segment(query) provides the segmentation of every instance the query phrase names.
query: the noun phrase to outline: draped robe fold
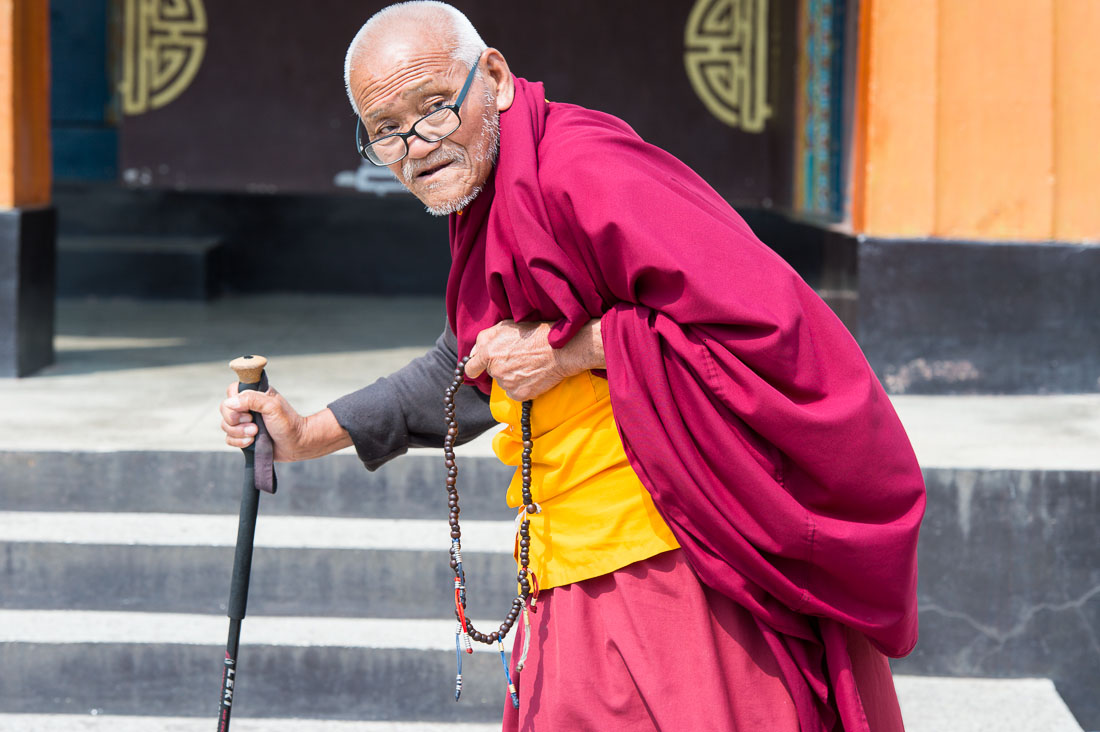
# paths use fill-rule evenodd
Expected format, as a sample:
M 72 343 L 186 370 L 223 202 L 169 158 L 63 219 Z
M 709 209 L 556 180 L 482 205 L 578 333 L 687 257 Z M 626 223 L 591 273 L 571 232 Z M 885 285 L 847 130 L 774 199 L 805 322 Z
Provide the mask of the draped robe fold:
M 600 317 L 613 411 L 628 458 L 702 581 L 748 609 L 775 655 L 805 732 L 868 729 L 847 649 L 847 627 L 860 632 L 880 651 L 894 657 L 908 654 L 917 640 L 916 544 L 925 498 L 923 480 L 908 439 L 886 395 L 851 335 L 824 303 L 781 258 L 759 241 L 738 214 L 694 172 L 671 155 L 643 141 L 624 122 L 607 114 L 545 100 L 542 85 L 517 78 L 514 104 L 501 114 L 500 158 L 484 191 L 449 224 L 452 264 L 447 287 L 448 316 L 462 354 L 468 353 L 480 331 L 504 320 L 553 322 L 550 345 L 560 348 L 589 320 Z M 490 383 L 485 375 L 475 382 L 486 393 Z

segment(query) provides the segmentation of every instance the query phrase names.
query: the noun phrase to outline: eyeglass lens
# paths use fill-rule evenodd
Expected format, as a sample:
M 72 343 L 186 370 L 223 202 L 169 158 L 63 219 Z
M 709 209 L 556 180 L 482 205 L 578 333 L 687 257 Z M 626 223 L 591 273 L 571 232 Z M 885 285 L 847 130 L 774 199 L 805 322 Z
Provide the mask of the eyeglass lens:
M 454 132 L 460 125 L 460 118 L 451 108 L 443 108 L 421 118 L 412 127 L 409 134 L 415 134 L 430 143 L 438 142 Z M 403 135 L 393 135 L 365 145 L 365 152 L 379 163 L 387 165 L 397 161 L 407 154 L 407 141 Z

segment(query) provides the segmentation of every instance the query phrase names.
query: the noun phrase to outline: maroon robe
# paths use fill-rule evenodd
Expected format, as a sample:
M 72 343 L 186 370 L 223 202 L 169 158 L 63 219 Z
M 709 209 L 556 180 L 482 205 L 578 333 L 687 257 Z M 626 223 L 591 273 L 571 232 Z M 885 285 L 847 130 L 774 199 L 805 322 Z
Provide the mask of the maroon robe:
M 501 154 L 493 176 L 480 196 L 450 223 L 452 261 L 446 306 L 462 354 L 468 353 L 479 332 L 503 320 L 552 321 L 551 344 L 560 348 L 591 318 L 601 318 L 612 406 L 627 455 L 700 579 L 750 612 L 773 653 L 794 701 L 803 732 L 833 730 L 838 716 L 846 730 L 868 729 L 849 656 L 847 627 L 858 631 L 887 656 L 907 655 L 917 640 L 916 545 L 925 499 L 922 477 L 904 430 L 857 344 L 834 314 L 782 259 L 760 242 L 734 210 L 698 176 L 671 155 L 642 141 L 625 123 L 611 116 L 570 105 L 545 102 L 542 85 L 517 78 L 514 104 L 501 115 Z M 488 392 L 485 375 L 475 383 Z

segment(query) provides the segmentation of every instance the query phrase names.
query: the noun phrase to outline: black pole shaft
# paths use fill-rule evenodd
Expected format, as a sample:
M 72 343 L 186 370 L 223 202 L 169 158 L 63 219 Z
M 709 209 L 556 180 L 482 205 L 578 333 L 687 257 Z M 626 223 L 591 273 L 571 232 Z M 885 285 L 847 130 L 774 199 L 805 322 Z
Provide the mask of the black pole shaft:
M 233 695 L 236 684 L 236 668 L 240 631 L 240 620 L 230 618 L 229 633 L 223 671 L 222 693 L 220 703 L 218 731 L 223 732 L 228 732 L 232 707 Z
M 255 529 L 260 497 L 254 482 L 254 453 L 250 446 L 245 453 L 245 476 L 242 492 L 234 564 L 227 611 L 228 618 L 239 621 L 245 618 L 249 586 Z
M 245 459 L 245 471 L 240 508 L 237 539 L 227 612 L 230 620 L 219 708 L 218 732 L 228 732 L 237 677 L 237 661 L 241 623 L 246 613 L 256 522 L 259 504 L 259 494 L 254 481 L 254 444 L 242 449 Z M 254 390 L 259 386 L 258 382 L 250 384 L 239 383 L 239 391 Z

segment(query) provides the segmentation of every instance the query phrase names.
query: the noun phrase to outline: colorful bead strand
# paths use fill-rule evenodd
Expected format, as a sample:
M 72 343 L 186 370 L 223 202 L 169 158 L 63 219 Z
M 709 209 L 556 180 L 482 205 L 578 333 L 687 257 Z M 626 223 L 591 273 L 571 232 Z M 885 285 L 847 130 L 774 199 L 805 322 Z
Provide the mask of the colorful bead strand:
M 531 401 L 523 402 L 521 410 L 521 429 L 523 440 L 521 466 L 523 506 L 518 528 L 519 542 L 519 569 L 517 573 L 518 592 L 504 621 L 497 629 L 489 633 L 479 632 L 465 614 L 467 585 L 462 564 L 459 496 L 457 489 L 458 471 L 454 449 L 459 431 L 455 415 L 454 397 L 464 378 L 468 356 L 457 365 L 452 382 L 445 391 L 444 406 L 447 430 L 444 440 L 444 455 L 447 472 L 446 487 L 448 498 L 450 534 L 452 541 L 450 565 L 455 574 L 455 613 L 458 624 L 456 635 L 456 652 L 458 656 L 458 672 L 456 682 L 456 701 L 461 691 L 461 640 L 465 641 L 467 652 L 472 652 L 471 639 L 486 644 L 496 643 L 500 651 L 513 705 L 518 709 L 519 701 L 504 655 L 503 641 L 521 614 L 524 618 L 526 630 L 523 653 L 517 672 L 528 654 L 530 625 L 527 610 L 533 582 L 537 594 L 537 580 L 529 568 L 530 533 L 530 516 L 541 512 L 541 508 L 533 500 L 531 490 L 531 451 L 533 446 L 530 423 Z

